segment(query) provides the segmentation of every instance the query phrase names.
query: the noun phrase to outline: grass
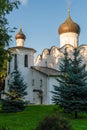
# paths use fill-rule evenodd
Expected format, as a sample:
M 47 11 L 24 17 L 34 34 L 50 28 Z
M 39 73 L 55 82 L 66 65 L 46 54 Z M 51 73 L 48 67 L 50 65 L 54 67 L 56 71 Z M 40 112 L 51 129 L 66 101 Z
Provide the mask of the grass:
M 32 105 L 28 107 L 27 107 L 25 111 L 16 113 L 0 113 L 0 126 L 5 126 L 9 127 L 13 130 L 30 130 L 35 127 L 38 123 L 40 121 L 48 114 L 52 114 L 50 113 L 54 112 L 54 110 L 55 106 L 51 105 L 47 106 L 48 105 Z M 71 122 L 75 130 L 87 130 L 87 115 L 85 114 L 83 115 L 81 115 L 79 119 L 71 119 L 71 118 L 69 119 Z
M 71 121 L 73 125 L 75 130 L 87 130 L 87 114 L 83 113 L 85 114 L 80 114 L 78 119 L 75 119 L 71 120 Z
M 39 105 L 41 106 L 33 105 L 31 106 L 28 107 L 28 109 L 27 107 L 25 111 L 17 113 L 0 113 L 0 126 L 4 126 L 4 125 L 9 127 L 13 129 L 11 130 L 30 130 L 35 127 L 38 123 L 38 121 L 42 120 L 43 117 L 48 114 L 52 112 L 53 111 L 53 107 L 55 106 L 45 106 Z

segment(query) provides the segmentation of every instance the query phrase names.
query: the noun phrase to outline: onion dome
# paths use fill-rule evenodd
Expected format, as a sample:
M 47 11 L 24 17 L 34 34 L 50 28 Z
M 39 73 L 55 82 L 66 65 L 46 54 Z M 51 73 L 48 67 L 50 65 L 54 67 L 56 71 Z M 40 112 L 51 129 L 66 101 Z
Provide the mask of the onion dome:
M 79 34 L 80 32 L 80 28 L 78 24 L 74 22 L 73 21 L 70 16 L 70 12 L 69 11 L 68 16 L 64 23 L 61 24 L 58 30 L 58 33 L 61 34 L 69 32 L 73 32 Z
M 22 29 L 21 27 L 20 30 L 15 37 L 17 39 L 24 39 L 25 41 L 26 37 L 23 33 L 22 30 Z

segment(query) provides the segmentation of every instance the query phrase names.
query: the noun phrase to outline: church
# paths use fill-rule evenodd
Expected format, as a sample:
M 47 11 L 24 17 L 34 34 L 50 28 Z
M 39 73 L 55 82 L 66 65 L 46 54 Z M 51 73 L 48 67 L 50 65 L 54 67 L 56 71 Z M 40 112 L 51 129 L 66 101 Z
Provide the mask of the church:
M 54 89 L 53 86 L 58 84 L 56 80 L 59 74 L 58 68 L 58 64 L 61 59 L 61 56 L 62 58 L 64 54 L 64 50 L 67 48 L 68 53 L 71 55 L 74 49 L 75 48 L 80 49 L 80 53 L 83 54 L 84 58 L 87 59 L 87 45 L 80 45 L 79 47 L 79 42 L 80 26 L 72 20 L 71 16 L 70 15 L 70 11 L 68 11 L 68 14 L 66 20 L 60 25 L 58 29 L 58 33 L 60 41 L 60 48 L 56 46 L 52 46 L 52 47 L 48 49 L 44 49 L 40 55 L 38 55 L 34 64 L 34 54 L 36 51 L 35 49 L 27 47 L 26 48 L 24 44 L 26 37 L 22 30 L 22 28 L 21 27 L 18 33 L 17 33 L 15 37 L 16 41 L 16 46 L 9 49 L 12 55 L 12 59 L 9 63 L 8 61 L 7 71 L 6 86 L 8 86 L 8 81 L 12 80 L 11 79 L 11 73 L 16 70 L 16 69 L 20 71 L 23 77 L 25 82 L 26 82 L 28 87 L 27 90 L 28 95 L 24 98 L 28 101 L 33 104 L 52 104 L 52 95 L 51 91 Z

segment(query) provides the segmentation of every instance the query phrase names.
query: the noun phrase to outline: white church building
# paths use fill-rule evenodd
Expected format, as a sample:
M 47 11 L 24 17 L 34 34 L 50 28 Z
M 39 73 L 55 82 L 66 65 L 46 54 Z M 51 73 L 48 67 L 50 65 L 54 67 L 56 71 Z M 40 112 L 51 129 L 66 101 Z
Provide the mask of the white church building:
M 8 61 L 8 74 L 6 80 L 6 82 L 8 86 L 8 81 L 10 81 L 10 74 L 17 69 L 20 71 L 23 77 L 25 82 L 26 82 L 28 87 L 27 90 L 28 95 L 26 97 L 26 101 L 27 99 L 30 103 L 37 104 L 52 104 L 52 95 L 51 91 L 53 90 L 53 85 L 57 85 L 59 83 L 56 81 L 56 77 L 57 79 L 59 73 L 58 68 L 58 64 L 61 58 L 64 54 L 65 53 L 63 53 L 66 47 L 71 56 L 72 51 L 73 53 L 74 48 L 80 49 L 80 50 L 84 57 L 87 57 L 87 45 L 83 45 L 79 46 L 79 39 L 80 29 L 79 25 L 72 20 L 70 14 L 70 12 L 68 12 L 68 15 L 64 23 L 61 24 L 58 29 L 58 32 L 60 40 L 60 48 L 56 47 L 58 46 L 53 46 L 49 49 L 44 49 L 42 52 L 42 54 L 38 55 L 34 64 L 34 54 L 36 51 L 35 49 L 26 47 L 25 46 L 24 44 L 26 37 L 23 33 L 22 28 L 20 28 L 20 30 L 16 36 L 15 35 L 16 42 L 16 46 L 9 49 L 12 55 L 12 59 L 9 63 Z

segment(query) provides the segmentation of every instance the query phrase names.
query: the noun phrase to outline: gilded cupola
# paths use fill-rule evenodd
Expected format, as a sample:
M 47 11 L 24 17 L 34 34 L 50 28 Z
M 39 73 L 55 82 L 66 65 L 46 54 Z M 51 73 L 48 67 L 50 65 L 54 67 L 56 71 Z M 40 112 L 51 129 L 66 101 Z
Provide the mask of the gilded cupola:
M 16 41 L 16 46 L 22 46 L 23 47 L 24 46 L 24 42 L 26 38 L 26 37 L 23 32 L 21 27 L 20 30 L 16 35 L 15 37 Z
M 73 32 L 79 34 L 80 33 L 80 29 L 79 25 L 72 20 L 70 16 L 70 11 L 68 11 L 68 15 L 64 23 L 63 23 L 59 26 L 58 33 L 61 34 L 69 32 Z
M 20 28 L 20 31 L 16 34 L 15 38 L 18 39 L 24 39 L 25 41 L 26 37 L 23 33 L 22 28 Z
M 73 47 L 77 47 L 78 45 L 79 39 L 78 39 L 80 32 L 80 28 L 78 24 L 73 21 L 70 15 L 70 10 L 68 10 L 68 15 L 64 23 L 61 24 L 58 29 L 58 33 L 60 38 L 60 47 L 62 47 L 67 44 L 69 44 L 73 46 Z

